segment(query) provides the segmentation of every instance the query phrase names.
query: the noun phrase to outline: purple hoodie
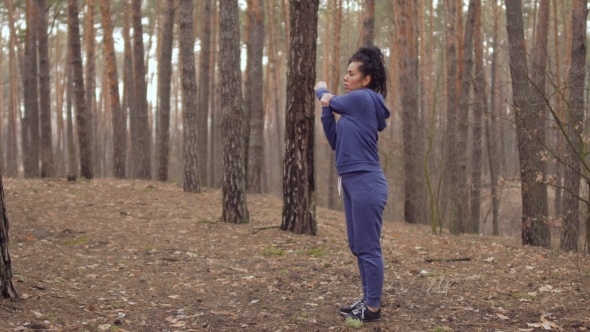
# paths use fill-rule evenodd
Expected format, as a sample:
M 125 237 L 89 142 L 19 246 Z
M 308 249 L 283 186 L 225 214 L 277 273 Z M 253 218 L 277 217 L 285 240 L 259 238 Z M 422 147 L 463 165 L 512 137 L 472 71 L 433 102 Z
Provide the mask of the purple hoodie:
M 335 161 L 338 175 L 359 171 L 381 171 L 377 145 L 378 133 L 386 127 L 386 119 L 390 117 L 390 112 L 384 103 L 383 96 L 370 89 L 360 89 L 341 96 L 334 96 L 330 101 L 329 106 L 323 107 L 321 119 L 325 134 L 331 147 L 335 152 Z M 319 100 L 329 90 L 321 88 L 315 92 Z M 341 117 L 337 124 L 332 112 L 339 113 Z

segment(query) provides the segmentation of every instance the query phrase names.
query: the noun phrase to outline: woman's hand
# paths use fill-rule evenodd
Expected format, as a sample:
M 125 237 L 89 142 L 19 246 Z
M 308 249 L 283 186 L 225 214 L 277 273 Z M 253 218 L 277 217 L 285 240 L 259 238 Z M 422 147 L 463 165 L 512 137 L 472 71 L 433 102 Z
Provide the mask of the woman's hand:
M 318 81 L 314 87 L 314 91 L 316 91 L 321 88 L 326 88 L 327 90 L 327 84 L 323 81 L 319 81 L 319 83 Z
M 329 106 L 329 104 L 330 100 L 335 96 L 329 93 L 325 93 L 322 97 L 320 101 L 321 102 L 321 106 L 324 107 Z

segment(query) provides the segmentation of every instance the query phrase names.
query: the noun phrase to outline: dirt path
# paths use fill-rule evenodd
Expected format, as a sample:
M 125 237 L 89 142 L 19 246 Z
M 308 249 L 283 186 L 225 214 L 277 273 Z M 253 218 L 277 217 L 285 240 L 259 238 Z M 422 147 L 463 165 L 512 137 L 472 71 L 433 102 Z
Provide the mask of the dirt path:
M 243 226 L 219 223 L 221 191 L 208 189 L 201 194 L 186 194 L 178 185 L 143 181 L 94 180 L 70 183 L 60 180 L 18 180 L 4 179 L 10 222 L 11 252 L 17 289 L 22 297 L 18 302 L 0 301 L 0 331 L 22 331 L 33 329 L 60 331 L 352 331 L 337 314 L 338 306 L 349 303 L 361 295 L 354 257 L 348 252 L 343 214 L 318 208 L 319 237 L 295 235 L 274 228 L 256 231 L 254 227 L 280 225 L 281 201 L 272 196 L 251 195 L 247 198 L 252 222 Z M 465 236 L 431 236 L 429 228 L 398 223 L 386 223 L 382 242 L 386 264 L 386 276 L 383 303 L 384 316 L 382 322 L 365 324 L 357 331 L 542 331 L 544 325 L 552 330 L 577 331 L 590 330 L 590 302 L 582 294 L 590 292 L 590 261 L 588 257 L 547 251 L 539 248 L 521 247 L 515 239 Z M 469 257 L 470 261 L 427 263 L 424 258 L 458 258 Z

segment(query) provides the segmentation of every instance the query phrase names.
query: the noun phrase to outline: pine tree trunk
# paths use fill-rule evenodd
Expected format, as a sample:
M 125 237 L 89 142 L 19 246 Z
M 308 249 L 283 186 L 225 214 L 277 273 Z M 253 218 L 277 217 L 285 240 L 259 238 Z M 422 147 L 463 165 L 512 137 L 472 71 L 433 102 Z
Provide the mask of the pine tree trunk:
M 454 186 L 455 190 L 451 194 L 451 221 L 449 228 L 451 233 L 456 235 L 460 233 L 466 232 L 469 220 L 469 197 L 467 171 L 467 139 L 469 108 L 471 102 L 470 97 L 473 63 L 473 34 L 474 12 L 474 0 L 470 0 L 467 21 L 465 25 L 464 43 L 462 48 L 463 52 L 463 66 L 461 87 L 457 120 L 455 145 L 451 149 L 451 160 L 450 179 Z
M 133 37 L 134 43 L 133 51 L 135 95 L 136 120 L 137 140 L 131 144 L 137 144 L 137 155 L 134 155 L 135 173 L 138 178 L 147 180 L 151 179 L 151 152 L 150 129 L 148 115 L 146 72 L 144 57 L 143 32 L 142 21 L 141 0 L 132 0 L 132 7 L 133 27 L 134 33 Z
M 357 43 L 357 47 L 366 47 L 374 45 L 374 36 L 375 8 L 375 0 L 365 0 L 365 6 L 364 17 L 362 25 L 362 29 Z
M 39 146 L 40 142 L 39 131 L 39 114 L 38 91 L 37 68 L 38 57 L 37 56 L 38 24 L 39 18 L 38 1 L 27 1 L 27 26 L 25 44 L 25 58 L 23 79 L 25 115 L 22 124 L 22 137 L 25 178 L 37 177 L 40 175 L 39 170 Z
M 240 38 L 238 5 L 237 0 L 220 0 L 220 65 L 222 84 L 221 104 L 222 108 L 223 172 L 223 212 L 222 221 L 232 223 L 245 223 L 249 220 L 246 198 L 245 184 L 246 180 L 244 155 L 243 124 L 244 116 L 242 106 L 241 77 L 240 64 Z
M 220 51 L 219 47 L 220 41 L 220 34 L 213 31 L 212 35 L 215 36 L 213 44 L 212 61 L 213 66 L 212 75 L 213 75 L 212 84 L 210 106 L 212 114 L 212 121 L 214 128 L 212 132 L 211 144 L 212 162 L 213 168 L 210 180 L 212 185 L 217 188 L 221 188 L 223 176 L 223 165 L 222 128 L 222 116 L 220 103 L 221 81 L 221 74 L 219 66 L 220 60 Z M 214 1 L 213 8 L 214 16 L 214 22 L 213 27 L 218 32 L 220 28 L 219 19 L 219 14 L 218 1 Z
M 108 87 L 110 102 L 112 122 L 113 140 L 113 176 L 116 178 L 125 178 L 125 162 L 127 145 L 126 136 L 126 118 L 124 110 L 121 106 L 118 83 L 118 75 L 116 63 L 113 34 L 113 27 L 111 19 L 111 12 L 109 0 L 100 0 L 101 15 L 102 19 L 102 24 L 104 32 L 104 51 L 107 69 L 108 81 Z
M 263 133 L 264 119 L 263 98 L 264 86 L 262 57 L 263 59 L 264 39 L 265 35 L 264 24 L 264 4 L 263 0 L 249 0 L 247 13 L 250 24 L 247 61 L 248 80 L 249 84 L 246 85 L 246 95 L 250 105 L 244 106 L 249 108 L 250 112 L 250 121 L 245 122 L 251 129 L 244 132 L 250 134 L 245 136 L 246 161 L 247 187 L 249 192 L 254 193 L 262 193 L 262 184 L 261 180 L 263 167 Z
M 458 112 L 457 93 L 456 87 L 457 83 L 458 64 L 457 51 L 458 42 L 456 26 L 456 19 L 457 15 L 456 0 L 445 0 L 445 22 L 446 28 L 445 32 L 446 40 L 446 74 L 447 78 L 446 85 L 446 97 L 447 101 L 446 105 L 447 117 L 446 140 L 445 152 L 443 158 L 443 164 L 449 164 L 448 169 L 452 170 L 455 162 L 452 158 L 453 150 L 456 145 L 456 133 Z M 452 195 L 456 192 L 457 184 L 451 180 L 452 171 L 444 172 L 442 184 L 447 197 L 452 203 L 453 199 Z M 451 213 L 449 228 L 454 228 L 453 223 L 458 223 L 453 218 L 453 214 Z M 446 206 L 447 202 L 441 203 Z
M 77 0 L 68 0 L 68 16 L 69 38 L 69 46 L 72 52 L 73 80 L 75 93 L 76 111 L 76 119 L 78 135 L 81 176 L 91 180 L 94 176 L 91 154 L 92 133 L 89 119 L 90 117 L 86 106 L 82 63 L 78 11 Z
M 546 94 L 545 81 L 548 57 L 549 15 L 549 0 L 541 0 L 540 4 L 534 44 L 532 52 L 532 62 L 529 68 L 531 69 L 531 80 L 533 85 L 531 89 L 532 109 L 534 115 L 531 120 L 533 121 L 532 125 L 540 143 L 540 153 L 547 154 L 543 146 L 546 141 L 546 131 L 547 107 L 545 100 Z M 546 180 L 547 180 L 546 161 L 540 160 L 538 173 L 539 172 L 543 179 L 538 184 L 542 200 L 546 202 L 543 212 L 543 216 L 548 216 L 548 198 Z M 550 246 L 551 237 L 550 233 L 550 229 L 544 221 L 533 224 L 534 229 L 533 232 L 539 236 L 544 246 Z
M 416 201 L 417 205 L 416 216 L 419 223 L 428 224 L 429 208 L 427 198 L 428 197 L 426 179 L 424 174 L 426 150 L 426 141 L 427 137 L 425 134 L 428 127 L 428 122 L 426 122 L 428 111 L 428 93 L 426 89 L 427 65 L 425 29 L 424 14 L 425 11 L 424 0 L 415 0 L 415 6 L 414 8 L 416 20 L 415 21 L 417 42 L 416 42 L 418 58 L 417 62 L 418 72 L 418 78 L 419 111 L 416 117 L 416 130 L 414 135 L 415 147 L 416 183 L 417 200 Z
M 566 156 L 566 166 L 564 174 L 564 187 L 568 189 L 564 192 L 563 199 L 564 216 L 560 248 L 565 251 L 578 251 L 579 221 L 579 200 L 576 196 L 580 195 L 581 164 L 585 159 L 582 138 L 583 133 L 584 109 L 584 94 L 586 55 L 586 35 L 588 10 L 587 5 L 587 0 L 574 0 L 572 4 L 572 15 L 571 64 L 568 75 L 569 91 L 569 108 L 567 133 Z
M 288 67 L 285 130 L 285 143 L 283 181 L 283 210 L 281 230 L 287 230 L 299 234 L 317 235 L 315 192 L 314 153 L 314 121 L 315 115 L 313 85 L 314 87 L 318 12 L 319 0 L 303 0 L 301 1 L 290 1 L 290 43 Z
M 331 57 L 329 67 L 330 65 L 330 85 L 329 89 L 335 95 L 339 94 L 339 88 L 342 84 L 340 80 L 340 76 L 341 72 L 340 67 L 340 51 L 342 24 L 342 0 L 334 0 L 332 12 L 333 12 L 333 30 L 329 30 L 330 36 L 325 42 L 331 41 L 332 47 Z M 337 182 L 338 176 L 336 172 L 335 161 L 335 152 L 330 148 L 326 149 L 329 163 L 328 164 L 329 169 L 327 183 L 328 181 L 328 208 L 335 209 L 338 197 L 337 186 Z
M 541 228 L 547 215 L 547 197 L 543 193 L 537 177 L 542 169 L 541 153 L 542 148 L 536 133 L 538 121 L 536 115 L 532 113 L 530 86 L 528 82 L 528 76 L 526 46 L 524 35 L 521 0 L 505 0 L 507 20 L 507 30 L 509 42 L 510 68 L 511 73 L 514 104 L 514 110 L 517 133 L 517 141 L 521 174 L 522 220 L 522 241 L 524 245 L 548 246 L 551 244 L 538 232 Z
M 483 56 L 482 15 L 482 7 L 481 0 L 476 0 L 474 3 L 473 39 L 475 63 L 475 78 L 473 84 L 474 95 L 472 132 L 473 150 L 471 178 L 470 203 L 470 222 L 467 228 L 467 233 L 476 234 L 480 234 L 480 220 L 482 183 L 481 179 L 482 173 L 483 143 L 483 114 L 486 107 L 485 90 L 485 74 L 483 64 Z
M 212 43 L 211 39 L 212 33 L 212 0 L 204 0 L 203 7 L 203 11 L 201 35 L 201 44 L 198 92 L 198 132 L 199 136 L 198 140 L 199 144 L 199 173 L 204 185 L 211 185 L 210 177 L 208 172 L 209 158 L 208 154 L 209 138 L 208 124 L 210 95 L 211 93 L 210 85 L 211 73 L 211 61 L 212 53 L 211 49 Z
M 493 235 L 499 236 L 499 208 L 500 198 L 498 188 L 498 177 L 500 170 L 501 163 L 498 154 L 498 141 L 497 118 L 498 110 L 497 103 L 498 99 L 497 86 L 498 78 L 499 30 L 501 15 L 499 15 L 497 0 L 492 0 L 492 9 L 494 21 L 492 48 L 492 58 L 490 72 L 491 77 L 490 98 L 490 107 L 487 114 L 487 118 L 485 123 L 486 137 L 486 145 L 488 152 L 488 161 L 490 170 L 492 209 L 492 221 Z
M 89 125 L 91 132 L 91 155 L 94 173 L 95 176 L 100 176 L 100 169 L 99 165 L 100 159 L 98 152 L 99 137 L 98 132 L 98 109 L 96 106 L 96 70 L 95 64 L 96 60 L 95 51 L 95 28 L 94 30 L 95 14 L 94 12 L 95 8 L 96 0 L 86 0 L 86 12 L 84 20 L 85 64 L 86 62 L 85 73 L 85 81 L 86 107 Z
M 17 299 L 19 296 L 13 284 L 12 279 L 11 259 L 9 251 L 9 220 L 6 211 L 4 190 L 2 180 L 2 175 L 0 172 L 0 298 Z
M 560 42 L 558 30 L 558 23 L 557 0 L 553 0 L 553 17 L 554 39 L 555 61 L 555 84 L 556 90 L 561 91 L 561 72 L 560 49 Z M 562 192 L 563 172 L 561 163 L 555 163 L 555 173 L 556 177 L 555 182 L 556 187 L 554 189 L 555 193 L 554 202 L 554 217 L 559 218 L 562 214 Z M 561 109 L 563 108 L 562 101 L 562 94 L 558 93 L 555 101 L 557 113 L 560 121 L 564 122 L 564 118 Z M 556 149 L 557 153 L 562 153 L 563 147 L 563 136 L 560 132 L 556 132 Z
M 59 70 L 65 66 L 62 58 L 61 39 L 61 35 L 60 30 L 57 30 L 55 37 L 55 65 L 54 69 L 55 75 L 55 93 L 56 107 L 55 114 L 57 125 L 57 141 L 54 158 L 55 166 L 55 177 L 62 178 L 66 176 L 65 168 L 65 149 L 64 151 L 65 144 L 63 111 L 66 80 L 67 75 L 65 70 Z
M 74 133 L 72 111 L 73 98 L 72 94 L 74 90 L 72 57 L 71 50 L 68 50 L 66 73 L 66 120 L 68 161 L 67 178 L 76 178 L 78 171 L 76 160 L 76 151 L 74 139 Z
M 158 127 L 159 132 L 158 137 L 158 160 L 159 158 L 158 177 L 159 182 L 168 180 L 168 168 L 170 140 L 170 111 L 171 89 L 172 63 L 173 27 L 174 13 L 174 0 L 166 0 L 163 16 L 163 20 L 161 29 L 161 49 L 158 72 L 159 76 L 159 108 L 158 112 L 159 116 Z
M 180 54 L 182 65 L 183 109 L 183 133 L 184 150 L 183 154 L 184 166 L 183 188 L 185 192 L 194 192 L 199 193 L 201 189 L 198 164 L 198 143 L 197 128 L 198 124 L 197 113 L 197 95 L 196 74 L 193 42 L 194 38 L 193 15 L 193 7 L 192 0 L 180 0 L 179 15 L 179 21 L 180 33 L 179 38 Z
M 399 69 L 398 76 L 400 91 L 400 100 L 402 111 L 402 129 L 404 161 L 404 172 L 405 176 L 404 183 L 405 200 L 404 205 L 404 220 L 409 223 L 420 223 L 418 216 L 418 190 L 416 186 L 416 182 L 421 173 L 419 166 L 415 164 L 417 159 L 415 155 L 415 135 L 418 115 L 416 111 L 419 106 L 418 98 L 417 55 L 415 26 L 414 5 L 413 1 L 397 0 L 394 2 L 396 18 L 396 27 L 406 27 L 400 30 L 397 35 L 398 67 Z
M 5 165 L 6 139 L 6 131 L 4 127 L 5 119 L 4 89 L 3 87 L 0 91 L 0 170 L 5 170 Z M 0 82 L 4 82 L 3 72 L 2 72 L 1 68 L 3 68 L 4 56 L 4 40 L 2 36 L 0 36 L 0 50 L 2 50 L 0 53 Z
M 38 45 L 39 67 L 39 115 L 41 136 L 40 141 L 41 177 L 51 177 L 55 176 L 55 169 L 53 153 L 52 136 L 51 111 L 50 88 L 50 71 L 49 54 L 48 37 L 47 10 L 47 0 L 37 0 L 39 13 L 38 20 Z
M 137 143 L 138 139 L 137 121 L 135 101 L 135 85 L 133 69 L 133 51 L 130 33 L 131 17 L 131 5 L 128 0 L 123 0 L 123 27 L 124 51 L 124 95 L 125 113 L 128 112 L 129 122 L 128 153 L 129 158 L 126 161 L 126 174 L 133 179 L 137 177 L 135 162 L 139 157 L 139 152 Z
M 19 87 L 17 77 L 17 59 L 16 55 L 17 39 L 16 29 L 14 25 L 14 16 L 11 0 L 7 0 L 6 2 L 8 10 L 10 32 L 9 55 L 9 70 L 11 79 L 9 99 L 8 122 L 8 135 L 6 174 L 9 177 L 17 177 L 18 173 L 17 152 L 17 125 L 18 89 Z

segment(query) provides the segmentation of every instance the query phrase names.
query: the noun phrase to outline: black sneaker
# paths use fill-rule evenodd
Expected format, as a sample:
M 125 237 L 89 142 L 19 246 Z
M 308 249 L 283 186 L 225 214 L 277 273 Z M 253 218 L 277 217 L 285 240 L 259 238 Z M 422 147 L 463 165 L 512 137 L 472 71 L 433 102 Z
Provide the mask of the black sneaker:
M 356 319 L 360 320 L 364 322 L 375 322 L 381 320 L 381 308 L 376 312 L 369 310 L 363 301 L 359 306 L 351 311 L 351 313 L 344 316 L 345 319 L 349 318 Z
M 341 308 L 340 307 L 340 312 L 342 315 L 346 315 L 350 314 L 353 310 L 359 308 L 363 303 L 364 305 L 364 299 L 360 299 L 348 306 Z

